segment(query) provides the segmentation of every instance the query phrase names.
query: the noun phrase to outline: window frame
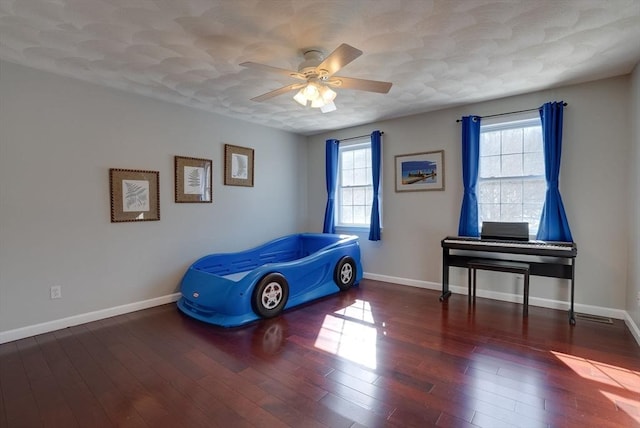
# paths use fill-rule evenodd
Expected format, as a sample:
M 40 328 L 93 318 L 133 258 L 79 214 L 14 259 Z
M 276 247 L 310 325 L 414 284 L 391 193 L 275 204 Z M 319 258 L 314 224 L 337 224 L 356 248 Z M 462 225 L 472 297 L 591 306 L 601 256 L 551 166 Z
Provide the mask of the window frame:
M 342 186 L 343 180 L 342 176 L 343 172 L 342 164 L 343 162 L 343 153 L 349 151 L 353 151 L 365 148 L 371 152 L 372 144 L 370 138 L 363 138 L 347 142 L 340 142 L 338 149 L 338 171 L 336 185 L 335 225 L 336 231 L 351 232 L 368 232 L 371 226 L 371 204 L 364 206 L 367 210 L 366 215 L 367 223 L 344 223 L 341 221 L 343 204 L 342 203 L 342 192 L 343 188 L 370 188 L 373 193 L 373 179 L 372 174 L 368 177 L 370 181 L 370 185 Z M 380 183 L 378 195 L 379 204 L 380 224 L 382 230 L 382 160 L 381 158 L 380 179 Z M 366 167 L 372 171 L 372 162 Z
M 478 167 L 478 181 L 476 187 L 478 202 L 478 224 L 480 231 L 483 221 L 480 197 L 480 188 L 483 183 L 492 182 L 498 182 L 502 183 L 510 181 L 520 181 L 524 183 L 528 181 L 540 181 L 546 185 L 546 180 L 544 158 L 544 147 L 542 137 L 542 126 L 540 117 L 537 111 L 514 115 L 507 117 L 494 118 L 482 121 L 480 127 L 480 141 Z M 543 164 L 543 171 L 539 174 L 525 174 L 523 160 L 523 170 L 521 175 L 501 175 L 497 177 L 483 177 L 482 174 L 482 141 L 482 134 L 486 132 L 501 131 L 512 129 L 523 129 L 533 126 L 538 126 L 541 132 L 540 141 L 540 145 Z M 523 190 L 521 203 L 520 204 L 523 208 L 523 215 L 526 202 L 526 195 Z M 532 229 L 530 224 L 529 236 L 533 238 L 537 233 L 538 229 Z M 516 221 L 518 220 L 502 220 L 502 214 L 500 220 L 490 219 L 484 219 L 487 221 L 498 221 L 503 222 Z M 527 153 L 524 146 L 519 152 L 513 153 L 523 156 Z M 502 142 L 501 145 L 500 154 L 494 156 L 499 156 L 502 165 L 502 158 L 505 154 L 502 150 Z M 501 191 L 499 204 L 501 209 L 504 204 L 502 192 Z M 541 214 L 545 200 L 543 195 L 539 208 Z M 520 221 L 526 221 L 523 217 Z

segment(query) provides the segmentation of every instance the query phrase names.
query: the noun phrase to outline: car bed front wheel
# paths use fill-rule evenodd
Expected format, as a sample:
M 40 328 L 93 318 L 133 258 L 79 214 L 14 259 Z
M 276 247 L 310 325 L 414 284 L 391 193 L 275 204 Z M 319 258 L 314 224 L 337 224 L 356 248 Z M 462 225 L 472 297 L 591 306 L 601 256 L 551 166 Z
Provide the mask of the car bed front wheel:
M 271 318 L 276 316 L 281 313 L 288 299 L 289 293 L 289 289 L 288 284 L 285 278 L 282 274 L 274 272 L 266 275 L 257 283 L 252 296 L 252 304 L 254 312 L 258 315 L 264 318 Z

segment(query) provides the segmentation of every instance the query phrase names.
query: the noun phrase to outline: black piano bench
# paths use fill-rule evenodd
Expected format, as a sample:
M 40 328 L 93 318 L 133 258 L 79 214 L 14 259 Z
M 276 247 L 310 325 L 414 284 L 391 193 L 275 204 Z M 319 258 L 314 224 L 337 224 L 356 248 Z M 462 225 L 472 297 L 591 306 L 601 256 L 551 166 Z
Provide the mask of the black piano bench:
M 471 303 L 472 297 L 475 301 L 476 291 L 476 270 L 482 270 L 504 272 L 520 274 L 524 275 L 524 287 L 523 310 L 523 316 L 527 318 L 528 314 L 529 280 L 530 274 L 530 265 L 527 263 L 498 260 L 480 259 L 474 260 L 467 262 L 468 272 L 468 295 L 469 303 Z

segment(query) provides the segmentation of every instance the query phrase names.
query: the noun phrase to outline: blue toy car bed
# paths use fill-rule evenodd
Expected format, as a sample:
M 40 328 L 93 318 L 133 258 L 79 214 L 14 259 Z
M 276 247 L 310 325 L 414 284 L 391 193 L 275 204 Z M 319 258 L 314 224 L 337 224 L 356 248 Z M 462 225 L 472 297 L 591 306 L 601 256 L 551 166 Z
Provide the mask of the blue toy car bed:
M 181 297 L 178 302 L 178 308 L 186 314 L 201 321 L 226 327 L 238 326 L 257 319 L 275 317 L 284 310 L 342 290 L 347 290 L 361 281 L 362 275 L 358 237 L 347 235 L 302 233 L 279 238 L 252 249 L 234 253 L 211 254 L 196 261 L 186 272 L 181 283 Z

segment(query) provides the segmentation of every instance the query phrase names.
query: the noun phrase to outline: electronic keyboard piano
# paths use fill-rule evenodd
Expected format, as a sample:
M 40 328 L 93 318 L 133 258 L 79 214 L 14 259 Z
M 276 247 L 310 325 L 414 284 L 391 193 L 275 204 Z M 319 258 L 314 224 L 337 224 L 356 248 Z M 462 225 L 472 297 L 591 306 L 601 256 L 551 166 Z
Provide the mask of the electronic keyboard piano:
M 517 261 L 526 261 L 530 266 L 530 275 L 567 279 L 570 280 L 570 301 L 569 320 L 571 324 L 575 324 L 574 306 L 575 261 L 577 253 L 577 245 L 573 242 L 525 241 L 521 240 L 488 239 L 449 236 L 442 240 L 443 258 L 442 264 L 443 276 L 441 301 L 445 300 L 450 296 L 449 283 L 449 266 L 466 268 L 469 261 L 479 259 Z M 518 255 L 514 258 L 509 258 L 508 255 Z

